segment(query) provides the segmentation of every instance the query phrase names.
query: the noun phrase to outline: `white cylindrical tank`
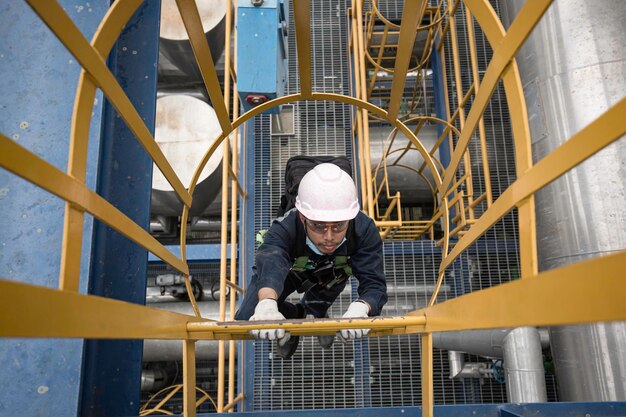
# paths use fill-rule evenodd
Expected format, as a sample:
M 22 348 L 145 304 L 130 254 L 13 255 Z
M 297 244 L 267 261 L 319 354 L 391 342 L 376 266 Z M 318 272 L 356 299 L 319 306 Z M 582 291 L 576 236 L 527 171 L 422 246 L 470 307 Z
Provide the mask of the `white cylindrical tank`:
M 179 70 L 186 77 L 188 82 L 201 82 L 202 80 L 186 31 L 175 0 L 162 0 L 161 7 L 160 51 L 160 68 L 169 72 L 173 69 Z M 198 0 L 196 3 L 214 63 L 219 60 L 224 50 L 225 30 L 226 0 Z M 167 81 L 167 77 L 163 78 L 160 82 Z
M 185 187 L 189 187 L 190 182 L 201 159 L 222 131 L 213 108 L 202 100 L 186 95 L 167 95 L 157 99 L 156 113 L 155 140 L 179 177 Z M 205 214 L 209 205 L 220 191 L 222 174 L 221 163 L 224 147 L 220 145 L 203 170 L 193 194 L 193 203 L 189 214 L 198 216 Z M 180 216 L 182 212 L 182 204 L 169 183 L 155 164 L 153 170 L 153 188 L 151 201 L 152 215 Z

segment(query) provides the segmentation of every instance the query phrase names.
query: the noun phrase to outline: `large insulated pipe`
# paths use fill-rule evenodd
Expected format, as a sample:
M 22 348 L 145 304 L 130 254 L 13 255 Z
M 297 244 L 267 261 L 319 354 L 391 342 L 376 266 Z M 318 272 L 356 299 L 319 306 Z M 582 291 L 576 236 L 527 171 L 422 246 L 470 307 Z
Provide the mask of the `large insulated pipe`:
M 520 69 L 529 116 L 534 160 L 538 161 L 626 96 L 626 35 L 624 27 L 626 12 L 623 0 L 606 0 L 599 2 L 580 0 L 557 0 L 551 6 L 516 57 Z M 626 183 L 623 167 L 626 154 L 626 144 L 623 137 L 536 194 L 537 228 L 539 267 L 542 271 L 626 249 L 626 224 L 624 210 Z M 551 343 L 560 397 L 564 401 L 626 401 L 626 323 L 601 323 L 592 325 L 566 326 L 551 329 Z M 509 25 L 523 4 L 523 0 L 504 1 L 504 22 Z
M 204 101 L 187 95 L 165 95 L 157 99 L 156 114 L 155 140 L 184 185 L 188 187 L 199 162 L 221 131 L 214 109 Z M 193 203 L 190 210 L 190 216 L 199 216 L 208 213 L 210 204 L 220 192 L 222 175 L 221 162 L 223 149 L 221 145 L 212 156 L 202 172 L 193 194 Z M 182 204 L 161 171 L 155 165 L 153 171 L 153 187 L 151 201 L 151 216 L 180 216 L 182 212 Z
M 182 342 L 179 340 L 160 340 L 144 339 L 143 362 L 170 361 L 178 361 L 182 360 Z M 196 360 L 217 360 L 218 350 L 218 341 L 198 341 L 196 344 Z M 194 315 L 190 302 L 178 302 L 162 303 L 148 303 L 149 307 L 161 309 L 189 315 Z M 207 302 L 199 302 L 198 304 L 202 317 L 214 320 L 219 320 L 219 303 L 212 301 Z
M 190 83 L 201 83 L 202 79 L 190 44 L 187 32 L 184 26 L 175 0 L 162 0 L 161 5 L 160 54 L 160 75 L 173 75 L 178 75 L 176 80 L 180 82 L 181 75 Z M 214 63 L 217 63 L 223 52 L 225 43 L 225 19 L 227 2 L 223 0 L 203 0 L 196 3 Z
M 514 403 L 526 403 L 547 402 L 547 395 L 545 377 L 539 332 L 533 327 L 520 327 L 512 330 L 506 335 L 503 341 L 504 354 L 503 358 L 505 373 L 508 401 Z
M 471 375 L 473 370 L 465 368 L 460 352 L 465 352 L 489 358 L 502 358 L 504 363 L 506 380 L 507 394 L 509 402 L 519 403 L 546 402 L 547 398 L 543 363 L 542 346 L 539 333 L 533 326 L 513 329 L 502 329 L 437 333 L 433 333 L 433 347 L 449 350 L 450 373 L 455 376 Z

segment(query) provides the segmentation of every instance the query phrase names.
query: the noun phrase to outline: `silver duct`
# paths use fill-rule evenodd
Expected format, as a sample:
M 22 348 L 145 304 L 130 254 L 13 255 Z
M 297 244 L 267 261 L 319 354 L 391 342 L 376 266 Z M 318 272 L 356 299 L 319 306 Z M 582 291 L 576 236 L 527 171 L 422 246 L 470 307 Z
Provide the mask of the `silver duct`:
M 449 350 L 450 374 L 451 378 L 458 377 L 477 377 L 485 375 L 489 372 L 482 363 L 465 364 L 461 352 L 465 352 L 489 358 L 503 358 L 506 380 L 508 402 L 519 403 L 546 402 L 547 397 L 543 364 L 542 347 L 539 332 L 533 326 L 513 329 L 502 329 L 437 333 L 433 333 L 433 347 Z
M 141 392 L 154 392 L 159 390 L 167 386 L 171 382 L 171 378 L 169 374 L 163 369 L 143 369 L 141 375 Z
M 463 331 L 451 332 L 433 333 L 433 346 L 440 349 L 460 351 L 489 358 L 503 358 L 504 353 L 503 344 L 503 340 L 510 331 L 510 329 L 496 329 L 492 330 Z
M 464 356 L 463 352 L 456 351 L 452 350 L 448 350 L 448 355 L 450 379 L 456 378 L 460 376 L 463 370 L 465 363 Z
M 169 366 L 169 364 L 150 364 L 148 368 L 142 370 L 141 379 L 141 392 L 150 392 L 154 393 L 162 389 L 175 383 L 178 377 L 181 376 L 182 370 L 177 366 Z M 214 367 L 197 367 L 196 370 L 197 385 L 207 391 L 211 389 L 211 383 L 217 383 L 218 368 Z M 207 380 L 210 382 L 200 382 L 200 380 Z M 225 372 L 227 378 L 228 372 L 228 368 Z
M 624 29 L 626 10 L 623 0 L 606 0 L 598 3 L 581 0 L 557 0 L 551 6 L 516 57 L 520 69 L 529 116 L 534 160 L 538 161 L 596 118 L 626 95 L 626 33 Z M 624 209 L 626 182 L 623 166 L 626 156 L 625 142 L 623 137 L 536 194 L 539 270 L 544 271 L 626 248 L 626 217 Z M 602 324 L 558 327 L 551 329 L 551 342 L 560 396 L 563 401 L 626 401 L 626 323 Z M 505 26 L 510 24 L 523 4 L 523 0 L 503 1 Z
M 479 379 L 486 378 L 491 374 L 493 374 L 493 370 L 489 368 L 489 364 L 484 362 L 474 363 L 466 363 L 464 359 L 464 352 L 452 351 L 448 351 L 449 368 L 450 374 L 450 379 L 477 378 Z
M 512 330 L 505 337 L 503 342 L 504 354 L 503 358 L 504 364 L 508 401 L 514 403 L 526 403 L 547 402 L 547 395 L 543 362 L 539 333 L 534 327 L 520 327 Z
M 178 361 L 182 360 L 182 342 L 179 340 L 148 340 L 144 340 L 143 358 L 143 362 L 170 361 Z M 217 360 L 218 354 L 218 341 L 198 341 L 196 344 L 196 360 Z M 149 307 L 167 310 L 183 314 L 194 315 L 190 302 L 171 302 L 167 303 L 161 302 L 148 304 Z M 219 319 L 219 302 L 210 301 L 197 303 L 203 318 L 215 320 Z

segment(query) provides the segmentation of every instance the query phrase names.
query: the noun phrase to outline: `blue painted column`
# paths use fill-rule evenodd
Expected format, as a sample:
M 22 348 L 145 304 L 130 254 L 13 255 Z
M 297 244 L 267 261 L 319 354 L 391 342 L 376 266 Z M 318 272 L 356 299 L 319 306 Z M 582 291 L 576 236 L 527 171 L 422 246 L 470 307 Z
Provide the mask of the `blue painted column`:
M 430 61 L 433 74 L 433 85 L 435 109 L 437 117 L 443 120 L 447 120 L 446 104 L 445 99 L 445 94 L 443 86 L 446 81 L 442 70 L 442 55 L 438 52 L 436 48 L 433 48 Z M 448 141 L 444 140 L 439 148 L 439 160 L 446 169 L 451 162 L 451 152 Z M 444 126 L 438 122 L 437 127 L 438 137 L 444 132 Z M 453 206 L 450 210 L 450 219 L 454 218 L 456 214 L 456 210 Z M 435 43 L 436 45 L 439 41 L 439 37 L 436 38 Z M 451 224 L 450 229 L 454 228 L 454 224 Z
M 143 340 L 90 340 L 85 343 L 81 398 L 81 415 L 92 416 L 137 415 L 139 409 Z M 111 105 L 107 101 L 104 111 L 101 154 L 98 170 L 97 192 L 146 230 L 149 226 L 152 160 Z M 108 64 L 150 131 L 154 133 L 160 6 L 160 1 L 147 1 L 139 8 L 122 33 L 111 53 Z M 95 222 L 89 288 L 89 293 L 139 304 L 145 304 L 147 260 L 147 251 L 100 222 Z
M 436 116 L 443 120 L 447 120 L 444 90 L 444 82 L 442 70 L 441 55 L 436 48 L 433 48 L 430 62 L 433 73 L 433 80 L 434 100 Z M 439 155 L 440 161 L 445 168 L 450 164 L 451 155 L 449 145 L 447 141 L 443 141 L 439 149 Z M 439 137 L 443 132 L 444 128 L 442 124 L 437 124 L 437 130 Z M 436 38 L 435 43 L 436 45 L 439 41 L 439 37 Z
M 255 151 L 254 128 L 256 121 L 256 117 L 252 117 L 244 126 L 245 132 L 244 142 L 245 150 L 241 150 L 239 166 L 244 167 L 246 175 L 242 180 L 245 185 L 246 196 L 240 199 L 240 216 L 246 226 L 240 228 L 239 240 L 242 244 L 240 248 L 245 247 L 246 251 L 239 250 L 239 282 L 248 284 L 252 274 L 252 268 L 254 264 L 256 242 L 255 241 Z M 255 354 L 253 341 L 242 341 L 240 347 L 239 358 L 243 358 L 243 372 L 238 372 L 239 380 L 239 391 L 244 393 L 244 399 L 237 407 L 238 411 L 254 411 L 254 386 Z
M 41 157 L 62 171 L 67 171 L 70 130 L 74 99 L 81 67 L 40 19 L 24 1 L 3 1 L 0 6 L 0 132 Z M 0 416 L 77 416 L 83 341 L 67 339 L 0 339 L 0 357 L 2 364 L 0 375 Z M 0 168 L 0 277 L 7 279 L 54 288 L 58 287 L 64 215 L 64 201 Z M 95 0 L 78 8 L 75 1 L 61 0 L 60 3 L 86 38 L 91 39 L 109 6 L 107 0 Z M 99 94 L 93 111 L 88 151 L 87 185 L 94 189 L 99 146 L 102 100 Z M 85 291 L 89 267 L 92 226 L 91 216 L 85 216 L 80 282 L 80 290 Z

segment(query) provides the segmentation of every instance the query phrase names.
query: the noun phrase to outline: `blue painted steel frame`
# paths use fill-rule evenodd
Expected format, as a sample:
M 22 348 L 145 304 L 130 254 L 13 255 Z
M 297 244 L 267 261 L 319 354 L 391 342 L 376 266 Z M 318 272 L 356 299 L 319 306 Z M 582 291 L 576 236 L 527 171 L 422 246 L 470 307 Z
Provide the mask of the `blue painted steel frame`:
M 202 262 L 219 261 L 221 257 L 221 244 L 193 244 L 186 246 L 186 258 L 188 262 Z M 166 245 L 165 247 L 176 256 L 180 258 L 180 245 Z M 160 259 L 151 253 L 148 253 L 148 261 L 151 263 L 164 263 Z M 230 244 L 227 244 L 227 251 L 226 258 L 230 260 Z
M 583 416 L 604 417 L 621 417 L 626 416 L 626 402 L 607 402 L 603 403 L 552 403 L 530 404 L 485 404 L 438 406 L 434 406 L 434 416 L 439 417 L 579 417 Z M 387 407 L 383 408 L 332 409 L 314 410 L 274 411 L 268 411 L 245 413 L 233 413 L 228 415 L 234 417 L 347 417 L 421 417 L 421 407 Z M 199 417 L 213 416 L 215 414 L 198 414 Z
M 24 1 L 4 1 L 0 9 L 0 132 L 36 154 L 65 173 L 67 167 L 71 121 L 76 87 L 81 67 L 40 19 Z M 76 415 L 78 411 L 80 374 L 82 358 L 83 340 L 69 339 L 0 339 L 0 356 L 2 363 L 0 374 L 0 416 L 35 416 L 44 415 L 67 416 Z M 62 200 L 0 168 L 0 277 L 21 282 L 50 287 L 58 287 L 65 204 Z M 76 1 L 60 0 L 60 4 L 86 38 L 91 39 L 109 6 L 108 1 L 92 1 L 88 11 L 76 6 Z M 92 116 L 88 148 L 87 186 L 94 189 L 96 181 L 96 163 L 98 158 L 102 103 L 98 93 Z M 91 216 L 85 216 L 79 289 L 85 291 L 87 284 L 93 222 Z
M 254 208 L 255 196 L 255 145 L 254 128 L 256 121 L 256 116 L 245 123 L 245 152 L 241 152 L 240 161 L 240 166 L 245 168 L 245 176 L 242 180 L 246 191 L 246 198 L 240 198 L 240 215 L 244 220 L 245 227 L 240 227 L 240 241 L 246 252 L 239 250 L 239 256 L 240 265 L 239 270 L 239 282 L 247 285 L 252 274 L 252 268 L 254 264 L 255 247 L 256 243 L 254 230 L 255 224 Z M 254 375 L 254 341 L 245 341 L 240 344 L 239 358 L 243 358 L 243 367 L 239 365 L 239 379 L 238 383 L 239 391 L 245 393 L 243 402 L 238 404 L 237 409 L 243 411 L 253 409 Z
M 139 411 L 143 340 L 88 340 L 85 344 L 80 411 L 83 416 L 137 415 Z M 105 107 L 97 192 L 145 229 L 149 227 L 152 160 L 108 101 Z M 160 1 L 150 1 L 143 4 L 134 15 L 119 38 L 109 58 L 109 66 L 149 129 L 154 133 L 160 8 Z M 92 255 L 92 265 L 88 293 L 145 305 L 147 257 L 147 251 L 100 222 L 96 222 Z
M 436 114 L 437 117 L 443 120 L 447 120 L 447 117 L 443 84 L 444 83 L 442 70 L 441 55 L 436 48 L 432 48 L 432 55 L 430 60 L 433 78 L 434 101 Z M 451 158 L 449 145 L 447 141 L 443 141 L 439 149 L 439 157 L 440 161 L 444 167 L 448 166 Z M 437 132 L 439 137 L 443 133 L 444 129 L 443 125 L 437 123 Z M 436 45 L 440 39 L 438 35 L 435 41 Z
M 430 60 L 433 77 L 433 84 L 434 100 L 436 116 L 443 120 L 447 120 L 447 116 L 444 92 L 444 83 L 442 67 L 442 57 L 436 48 L 432 48 L 432 55 Z M 439 160 L 444 167 L 448 167 L 451 159 L 451 150 L 448 141 L 444 140 L 439 147 Z M 437 132 L 439 137 L 443 133 L 444 129 L 443 125 L 437 122 Z M 455 207 L 450 207 L 450 219 L 454 218 L 456 214 L 456 210 Z M 441 37 L 437 36 L 434 44 L 437 45 Z M 448 199 L 452 199 L 451 195 Z

